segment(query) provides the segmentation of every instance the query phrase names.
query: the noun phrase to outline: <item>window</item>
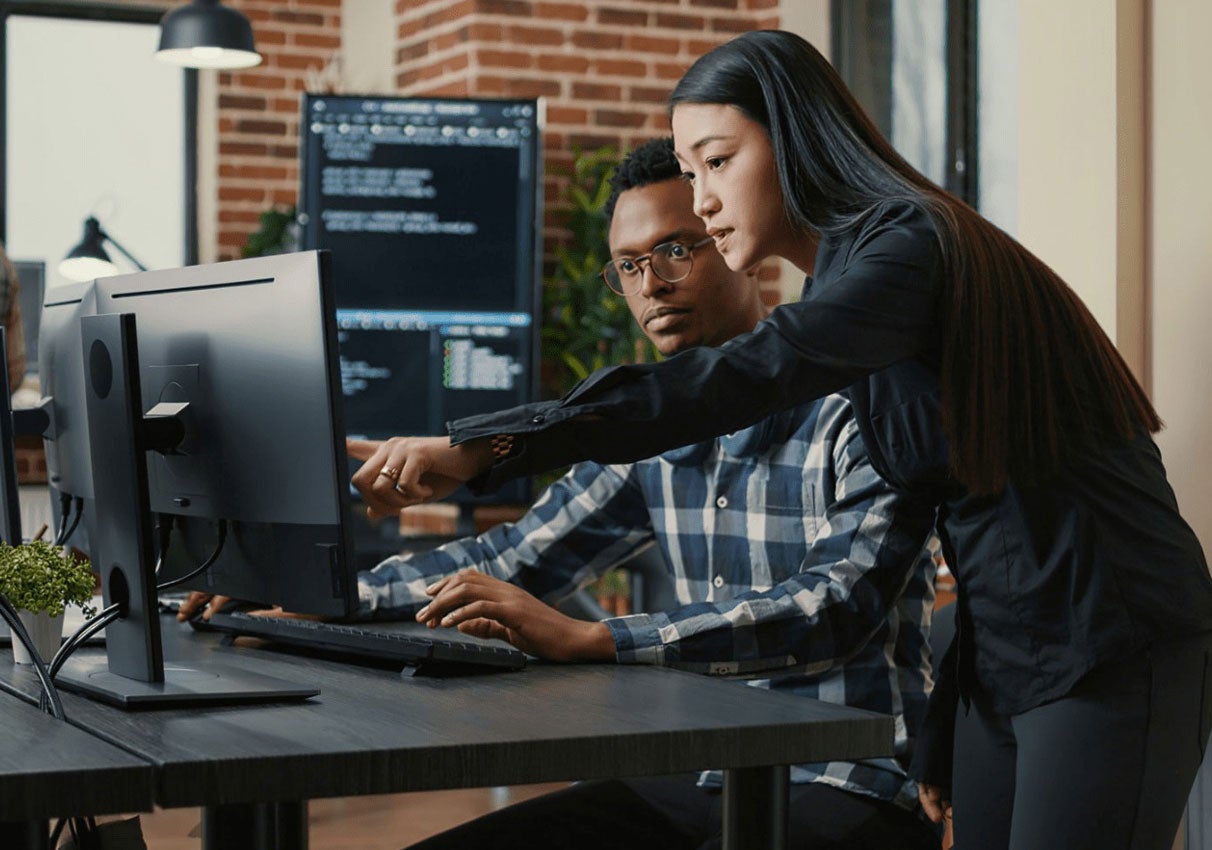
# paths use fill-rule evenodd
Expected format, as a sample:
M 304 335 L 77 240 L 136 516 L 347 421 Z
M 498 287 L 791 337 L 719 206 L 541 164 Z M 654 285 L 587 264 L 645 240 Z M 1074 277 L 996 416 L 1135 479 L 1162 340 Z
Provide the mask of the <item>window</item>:
M 0 42 L 3 52 L 3 206 L 0 212 L 0 233 L 12 258 L 46 262 L 48 288 L 62 282 L 56 264 L 81 238 L 84 218 L 93 214 L 112 237 L 149 268 L 181 266 L 196 261 L 195 134 L 196 74 L 154 60 L 161 10 L 118 9 L 92 4 L 0 3 Z M 132 269 L 117 252 L 110 252 L 119 268 Z
M 876 123 L 901 154 L 924 174 L 974 205 L 978 203 L 976 84 L 976 0 L 832 0 L 834 65 Z

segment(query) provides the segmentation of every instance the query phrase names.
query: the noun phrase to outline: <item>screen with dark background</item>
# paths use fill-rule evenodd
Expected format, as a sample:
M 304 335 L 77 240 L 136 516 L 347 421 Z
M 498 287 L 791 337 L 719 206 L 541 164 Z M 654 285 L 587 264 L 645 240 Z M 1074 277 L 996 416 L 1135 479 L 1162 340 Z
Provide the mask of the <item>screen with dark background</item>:
M 447 420 L 515 405 L 534 399 L 538 333 L 536 243 L 539 179 L 539 112 L 535 101 L 459 100 L 305 95 L 303 103 L 301 215 L 304 248 L 331 249 L 348 435 L 376 439 L 392 436 L 444 434 Z M 524 489 L 513 488 L 496 496 L 510 502 L 524 498 Z

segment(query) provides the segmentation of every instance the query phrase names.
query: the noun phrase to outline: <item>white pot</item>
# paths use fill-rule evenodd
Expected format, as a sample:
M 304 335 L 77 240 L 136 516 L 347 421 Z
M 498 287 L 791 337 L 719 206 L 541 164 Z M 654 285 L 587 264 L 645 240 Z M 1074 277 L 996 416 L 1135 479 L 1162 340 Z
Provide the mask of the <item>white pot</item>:
M 60 646 L 63 630 L 63 616 L 52 617 L 45 611 L 35 613 L 20 609 L 17 614 L 43 661 L 48 664 Z M 14 663 L 19 664 L 32 664 L 33 662 L 23 642 L 13 635 L 12 640 Z

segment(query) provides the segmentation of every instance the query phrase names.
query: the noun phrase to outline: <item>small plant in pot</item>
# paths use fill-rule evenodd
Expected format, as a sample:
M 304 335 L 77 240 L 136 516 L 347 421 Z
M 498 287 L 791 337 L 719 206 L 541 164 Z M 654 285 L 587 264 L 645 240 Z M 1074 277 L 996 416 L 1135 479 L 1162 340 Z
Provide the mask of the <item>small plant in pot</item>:
M 48 661 L 58 648 L 62 637 L 64 608 L 69 604 L 81 605 L 87 618 L 96 612 L 86 605 L 92 598 L 94 580 L 86 560 L 43 541 L 36 540 L 16 546 L 0 542 L 0 590 L 17 612 L 43 660 Z M 27 664 L 33 663 L 21 641 L 13 639 L 14 662 Z

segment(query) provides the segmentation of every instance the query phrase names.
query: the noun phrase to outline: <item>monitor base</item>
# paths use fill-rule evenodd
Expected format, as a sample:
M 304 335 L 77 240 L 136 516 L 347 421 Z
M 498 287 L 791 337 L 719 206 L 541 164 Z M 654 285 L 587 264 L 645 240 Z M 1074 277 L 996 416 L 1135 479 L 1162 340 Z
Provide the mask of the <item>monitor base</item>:
M 55 677 L 55 682 L 64 689 L 126 709 L 173 708 L 240 703 L 258 703 L 302 700 L 318 695 L 320 690 L 264 675 L 202 664 L 164 666 L 164 682 L 150 683 L 128 678 L 110 672 L 105 658 L 70 659 Z

